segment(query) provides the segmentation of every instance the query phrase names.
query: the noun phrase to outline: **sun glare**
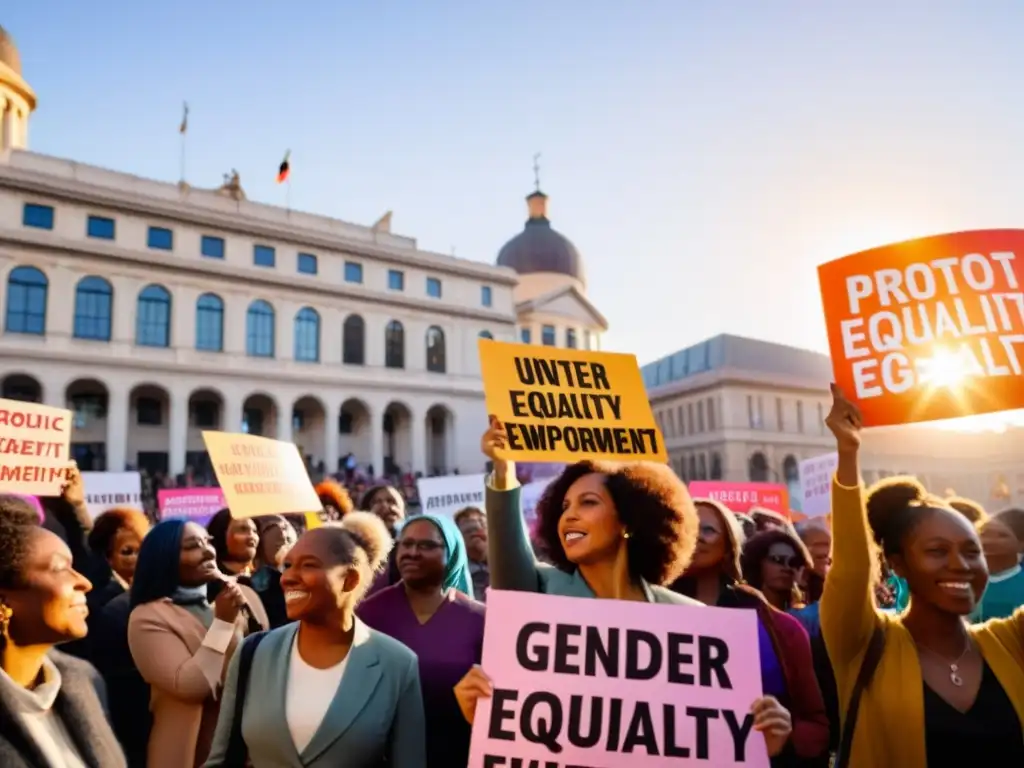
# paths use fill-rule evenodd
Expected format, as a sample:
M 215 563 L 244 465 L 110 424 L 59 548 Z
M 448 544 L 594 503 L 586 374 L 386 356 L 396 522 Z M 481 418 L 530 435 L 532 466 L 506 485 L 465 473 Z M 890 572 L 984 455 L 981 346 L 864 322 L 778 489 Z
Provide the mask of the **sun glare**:
M 931 389 L 947 388 L 953 390 L 959 388 L 970 373 L 967 361 L 963 353 L 954 353 L 942 347 L 934 349 L 931 357 L 919 361 L 923 382 L 927 383 Z

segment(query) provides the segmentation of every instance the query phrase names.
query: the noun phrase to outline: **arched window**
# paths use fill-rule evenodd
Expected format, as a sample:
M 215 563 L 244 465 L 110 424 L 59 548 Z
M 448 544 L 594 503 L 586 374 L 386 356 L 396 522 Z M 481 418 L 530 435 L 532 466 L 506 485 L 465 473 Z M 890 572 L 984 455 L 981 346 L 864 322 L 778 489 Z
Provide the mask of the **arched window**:
M 86 276 L 79 281 L 76 287 L 73 338 L 105 341 L 110 341 L 112 328 L 112 286 L 106 279 L 98 276 Z
M 710 480 L 722 480 L 722 463 L 720 454 L 716 453 L 711 454 L 711 463 Z
M 698 479 L 697 472 L 696 458 L 694 455 L 690 455 L 688 461 L 688 476 L 691 481 Z
M 493 334 L 486 330 L 484 330 L 479 333 L 479 338 L 489 339 L 493 340 Z
M 246 331 L 247 335 L 246 351 L 248 356 L 273 358 L 275 353 L 275 313 L 273 307 L 267 302 L 263 300 L 254 300 L 249 306 L 247 313 Z
M 436 326 L 432 326 L 427 331 L 426 342 L 427 370 L 433 372 L 446 373 L 445 337 L 442 329 Z
M 46 328 L 46 317 L 48 290 L 48 281 L 46 275 L 36 267 L 22 266 L 12 270 L 8 278 L 7 291 L 6 332 L 39 335 L 44 335 Z
M 223 351 L 224 302 L 218 295 L 211 293 L 205 293 L 198 298 L 196 306 L 196 341 L 195 345 L 197 350 L 217 352 Z
M 769 469 L 767 460 L 764 454 L 760 452 L 756 452 L 750 457 L 748 471 L 750 482 L 768 482 Z
M 361 365 L 365 364 L 365 324 L 360 315 L 350 315 L 343 323 L 343 360 L 344 364 Z
M 319 362 L 320 356 L 320 315 L 310 307 L 304 307 L 296 315 L 294 321 L 294 347 L 293 356 L 294 360 L 302 362 Z
M 136 344 L 141 346 L 160 347 L 169 347 L 171 331 L 171 296 L 168 290 L 161 285 L 153 284 L 143 289 L 138 296 L 137 303 Z
M 385 334 L 385 365 L 389 368 L 404 368 L 404 330 L 403 326 L 400 322 L 393 320 L 386 325 Z
M 572 328 L 568 328 L 566 331 L 566 348 L 573 349 L 577 348 L 577 342 L 576 331 Z

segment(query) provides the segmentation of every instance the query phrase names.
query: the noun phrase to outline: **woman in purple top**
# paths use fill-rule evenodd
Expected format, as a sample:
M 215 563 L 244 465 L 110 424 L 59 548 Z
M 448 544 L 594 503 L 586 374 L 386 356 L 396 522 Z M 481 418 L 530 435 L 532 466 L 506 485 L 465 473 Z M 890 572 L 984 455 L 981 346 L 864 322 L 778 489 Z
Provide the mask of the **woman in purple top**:
M 467 765 L 471 729 L 462 715 L 452 689 L 474 665 L 480 663 L 483 643 L 485 606 L 473 599 L 465 545 L 459 530 L 448 518 L 427 514 L 410 519 L 402 528 L 398 541 L 396 563 L 402 581 L 383 589 L 360 604 L 357 613 L 367 625 L 400 641 L 417 654 L 426 718 L 427 768 L 450 768 Z

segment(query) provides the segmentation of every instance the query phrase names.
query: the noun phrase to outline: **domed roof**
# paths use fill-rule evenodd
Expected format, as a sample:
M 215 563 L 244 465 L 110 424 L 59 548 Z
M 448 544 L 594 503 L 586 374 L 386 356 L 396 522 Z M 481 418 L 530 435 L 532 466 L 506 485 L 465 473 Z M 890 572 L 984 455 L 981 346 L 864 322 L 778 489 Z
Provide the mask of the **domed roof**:
M 506 243 L 499 252 L 497 265 L 511 268 L 519 274 L 552 273 L 570 276 L 585 284 L 585 275 L 582 257 L 570 240 L 552 228 L 546 214 L 546 196 L 538 190 L 528 197 L 530 217 L 525 224 L 524 230 Z
M 0 25 L 0 63 L 6 64 L 7 66 L 20 76 L 22 73 L 19 53 L 12 37 Z

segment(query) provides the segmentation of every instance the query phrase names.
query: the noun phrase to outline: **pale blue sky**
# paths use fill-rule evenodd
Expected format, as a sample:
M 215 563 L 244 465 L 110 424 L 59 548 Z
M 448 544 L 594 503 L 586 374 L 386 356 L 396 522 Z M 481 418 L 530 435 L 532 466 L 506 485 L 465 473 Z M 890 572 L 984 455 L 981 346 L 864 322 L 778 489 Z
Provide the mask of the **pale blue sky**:
M 553 0 L 321 1 L 159 0 L 22 0 L 3 4 L 0 20 L 20 45 L 25 75 L 40 96 L 30 141 L 37 151 L 170 181 L 178 179 L 180 102 L 190 101 L 189 181 L 212 186 L 233 166 L 253 199 L 284 204 L 273 178 L 285 149 L 292 149 L 292 207 L 366 224 L 393 208 L 395 231 L 418 238 L 421 247 L 491 262 L 501 245 L 523 227 L 533 152 L 542 151 L 542 186 L 550 196 L 553 225 L 576 242 L 586 261 L 590 296 L 612 323 L 605 348 L 637 353 L 642 363 L 723 331 L 826 350 L 814 267 L 822 261 L 895 239 L 964 228 L 1024 225 L 1024 112 L 1019 86 L 1024 64 L 1024 2 L 871 1 Z

